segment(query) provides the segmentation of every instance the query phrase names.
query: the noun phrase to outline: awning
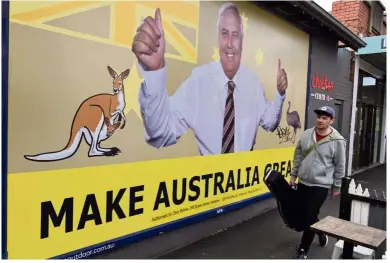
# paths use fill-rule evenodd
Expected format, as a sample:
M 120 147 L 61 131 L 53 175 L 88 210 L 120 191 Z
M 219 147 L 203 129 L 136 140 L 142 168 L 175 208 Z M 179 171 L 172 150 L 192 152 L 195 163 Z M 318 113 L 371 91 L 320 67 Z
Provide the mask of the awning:
M 386 59 L 387 55 L 386 54 L 387 48 L 386 35 L 380 35 L 382 36 L 378 36 L 366 37 L 362 40 L 368 44 L 363 48 L 361 48 L 357 51 L 356 55 L 359 55 L 361 59 L 365 60 L 366 61 L 382 71 L 386 72 Z
M 346 27 L 330 14 L 313 1 L 250 1 L 253 3 L 263 8 L 285 20 L 296 25 L 297 27 L 310 34 L 320 34 L 341 42 L 356 51 L 358 49 L 366 46 L 365 42 Z

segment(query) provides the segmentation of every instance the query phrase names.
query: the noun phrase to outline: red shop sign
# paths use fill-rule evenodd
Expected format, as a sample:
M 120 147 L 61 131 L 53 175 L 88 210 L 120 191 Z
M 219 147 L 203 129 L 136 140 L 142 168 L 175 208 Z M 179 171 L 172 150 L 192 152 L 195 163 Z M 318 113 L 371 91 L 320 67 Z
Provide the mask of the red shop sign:
M 328 79 L 325 73 L 323 78 L 321 78 L 319 77 L 317 71 L 312 78 L 311 82 L 312 86 L 312 88 L 315 88 L 327 91 L 331 91 L 334 89 L 334 85 L 332 81 L 328 80 Z

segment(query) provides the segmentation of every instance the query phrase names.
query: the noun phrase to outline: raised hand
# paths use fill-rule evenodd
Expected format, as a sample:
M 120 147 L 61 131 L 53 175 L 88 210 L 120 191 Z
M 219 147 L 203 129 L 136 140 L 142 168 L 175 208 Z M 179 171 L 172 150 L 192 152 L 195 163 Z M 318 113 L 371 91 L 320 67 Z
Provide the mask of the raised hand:
M 165 41 L 164 30 L 163 30 L 161 14 L 159 7 L 155 12 L 155 19 L 149 16 L 145 18 L 142 24 L 138 27 L 133 41 L 132 48 L 133 53 L 135 54 L 137 58 L 146 68 L 146 70 L 150 71 L 157 70 L 164 67 Z
M 287 74 L 283 68 L 281 68 L 281 62 L 279 58 L 278 63 L 277 80 L 277 89 L 280 95 L 282 96 L 285 94 L 288 84 Z

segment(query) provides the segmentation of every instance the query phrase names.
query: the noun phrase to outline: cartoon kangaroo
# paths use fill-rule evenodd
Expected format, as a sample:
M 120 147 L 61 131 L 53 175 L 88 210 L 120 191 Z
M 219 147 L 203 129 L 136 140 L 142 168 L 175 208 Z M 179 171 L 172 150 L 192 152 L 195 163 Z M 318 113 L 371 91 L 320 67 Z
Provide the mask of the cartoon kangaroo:
M 83 101 L 79 107 L 74 117 L 71 128 L 70 137 L 68 142 L 64 149 L 56 152 L 50 152 L 34 155 L 24 155 L 25 158 L 32 161 L 45 162 L 63 160 L 72 157 L 77 151 L 81 142 L 83 135 L 87 143 L 90 147 L 88 154 L 89 157 L 100 156 L 112 156 L 117 155 L 120 151 L 117 147 L 109 148 L 101 148 L 99 143 L 109 138 L 120 125 L 123 118 L 123 124 L 120 129 L 123 129 L 126 121 L 124 113 L 125 103 L 124 87 L 123 80 L 129 77 L 130 69 L 126 70 L 119 75 L 109 66 L 107 66 L 109 73 L 113 79 L 113 94 L 98 94 L 90 97 Z

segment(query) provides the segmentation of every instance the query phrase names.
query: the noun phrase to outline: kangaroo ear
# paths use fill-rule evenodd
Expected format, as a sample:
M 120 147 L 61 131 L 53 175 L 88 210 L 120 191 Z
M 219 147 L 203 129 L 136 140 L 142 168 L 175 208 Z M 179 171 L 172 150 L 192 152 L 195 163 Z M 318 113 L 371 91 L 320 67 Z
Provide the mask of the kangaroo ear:
M 107 66 L 109 73 L 113 79 L 114 78 L 118 75 L 117 74 L 110 66 Z
M 129 76 L 130 70 L 131 69 L 129 69 L 125 70 L 125 71 L 121 73 L 121 77 L 123 80 L 127 78 Z

